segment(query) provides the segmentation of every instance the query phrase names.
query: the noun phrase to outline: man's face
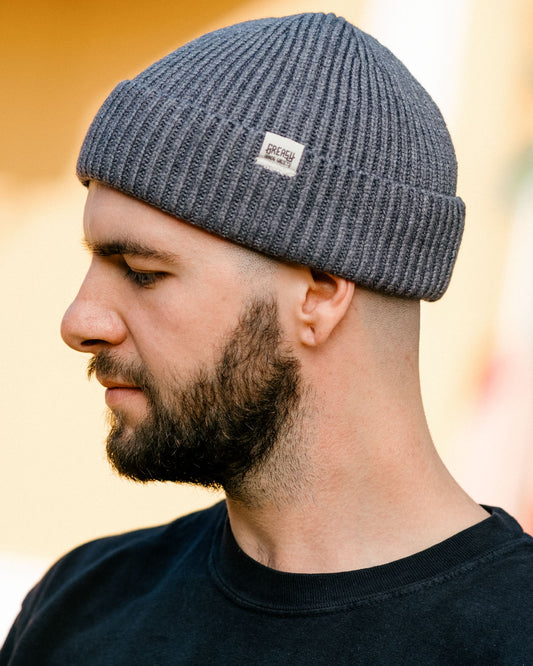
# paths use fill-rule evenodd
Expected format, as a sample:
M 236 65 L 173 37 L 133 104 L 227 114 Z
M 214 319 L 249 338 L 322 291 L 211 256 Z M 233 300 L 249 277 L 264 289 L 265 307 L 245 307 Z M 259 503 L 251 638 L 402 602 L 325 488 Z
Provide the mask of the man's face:
M 242 267 L 242 250 L 105 186 L 92 183 L 90 187 L 84 218 L 85 241 L 93 254 L 92 264 L 77 297 L 66 313 L 61 327 L 64 340 L 73 348 L 93 354 L 89 368 L 106 388 L 106 402 L 112 413 L 108 449 L 109 458 L 120 473 L 139 480 L 173 480 L 220 486 L 237 495 L 246 475 L 260 467 L 290 424 L 298 403 L 299 372 L 297 362 L 282 345 L 276 301 L 268 287 L 268 277 L 250 280 L 250 269 Z

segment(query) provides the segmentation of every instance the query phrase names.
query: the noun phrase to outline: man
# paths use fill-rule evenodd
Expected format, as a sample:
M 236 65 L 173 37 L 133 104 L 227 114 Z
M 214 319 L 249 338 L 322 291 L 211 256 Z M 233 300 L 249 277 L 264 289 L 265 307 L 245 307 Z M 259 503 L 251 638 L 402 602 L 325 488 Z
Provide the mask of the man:
M 193 483 L 225 489 L 226 502 L 164 526 L 99 540 L 76 549 L 57 563 L 27 598 L 2 652 L 0 664 L 375 664 L 523 664 L 533 661 L 533 542 L 503 510 L 480 507 L 454 482 L 436 453 L 424 415 L 418 377 L 419 299 L 439 299 L 448 285 L 463 229 L 464 205 L 455 195 L 456 165 L 452 144 L 438 108 L 400 62 L 374 39 L 334 15 L 307 14 L 235 25 L 196 39 L 113 90 L 90 127 L 78 161 L 78 177 L 88 188 L 83 231 L 93 257 L 88 275 L 62 323 L 62 336 L 73 349 L 91 354 L 89 369 L 105 388 L 112 421 L 106 449 L 114 468 L 129 478 Z

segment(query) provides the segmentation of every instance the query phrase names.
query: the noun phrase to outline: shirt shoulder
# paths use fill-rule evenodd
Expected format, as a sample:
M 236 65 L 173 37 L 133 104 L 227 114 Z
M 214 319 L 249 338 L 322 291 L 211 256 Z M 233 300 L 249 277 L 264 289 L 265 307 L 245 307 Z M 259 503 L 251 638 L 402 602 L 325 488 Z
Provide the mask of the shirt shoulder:
M 156 585 L 159 579 L 165 576 L 170 567 L 175 570 L 183 569 L 191 574 L 195 565 L 199 566 L 202 561 L 207 559 L 214 529 L 226 515 L 225 503 L 221 502 L 209 508 L 183 516 L 167 524 L 100 538 L 78 546 L 59 559 L 27 595 L 11 633 L 16 633 L 30 623 L 33 617 L 57 599 L 80 593 L 95 582 L 108 581 L 111 592 L 125 581 L 138 580 L 141 573 L 146 585 Z

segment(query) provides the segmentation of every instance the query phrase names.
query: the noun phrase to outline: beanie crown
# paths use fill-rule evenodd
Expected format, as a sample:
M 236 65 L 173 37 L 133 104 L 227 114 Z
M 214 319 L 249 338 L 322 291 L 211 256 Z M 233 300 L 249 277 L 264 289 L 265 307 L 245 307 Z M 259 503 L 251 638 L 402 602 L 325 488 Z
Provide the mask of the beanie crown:
M 370 36 L 332 14 L 307 14 L 251 21 L 206 34 L 156 62 L 132 80 L 120 83 L 104 103 L 87 134 L 78 162 L 78 177 L 83 181 L 100 180 L 180 218 L 256 250 L 340 275 L 370 288 L 402 296 L 435 300 L 447 289 L 464 224 L 464 204 L 456 195 L 456 162 L 452 143 L 438 107 L 397 58 Z

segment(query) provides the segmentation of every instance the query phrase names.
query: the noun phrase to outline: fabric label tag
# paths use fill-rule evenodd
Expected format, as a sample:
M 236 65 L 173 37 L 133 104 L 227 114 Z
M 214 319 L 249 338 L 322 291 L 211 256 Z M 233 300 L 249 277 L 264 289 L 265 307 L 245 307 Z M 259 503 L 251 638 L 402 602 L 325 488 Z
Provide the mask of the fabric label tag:
M 265 137 L 259 155 L 256 159 L 256 164 L 271 170 L 290 177 L 295 176 L 305 147 L 304 145 L 290 139 L 271 132 L 266 132 Z

